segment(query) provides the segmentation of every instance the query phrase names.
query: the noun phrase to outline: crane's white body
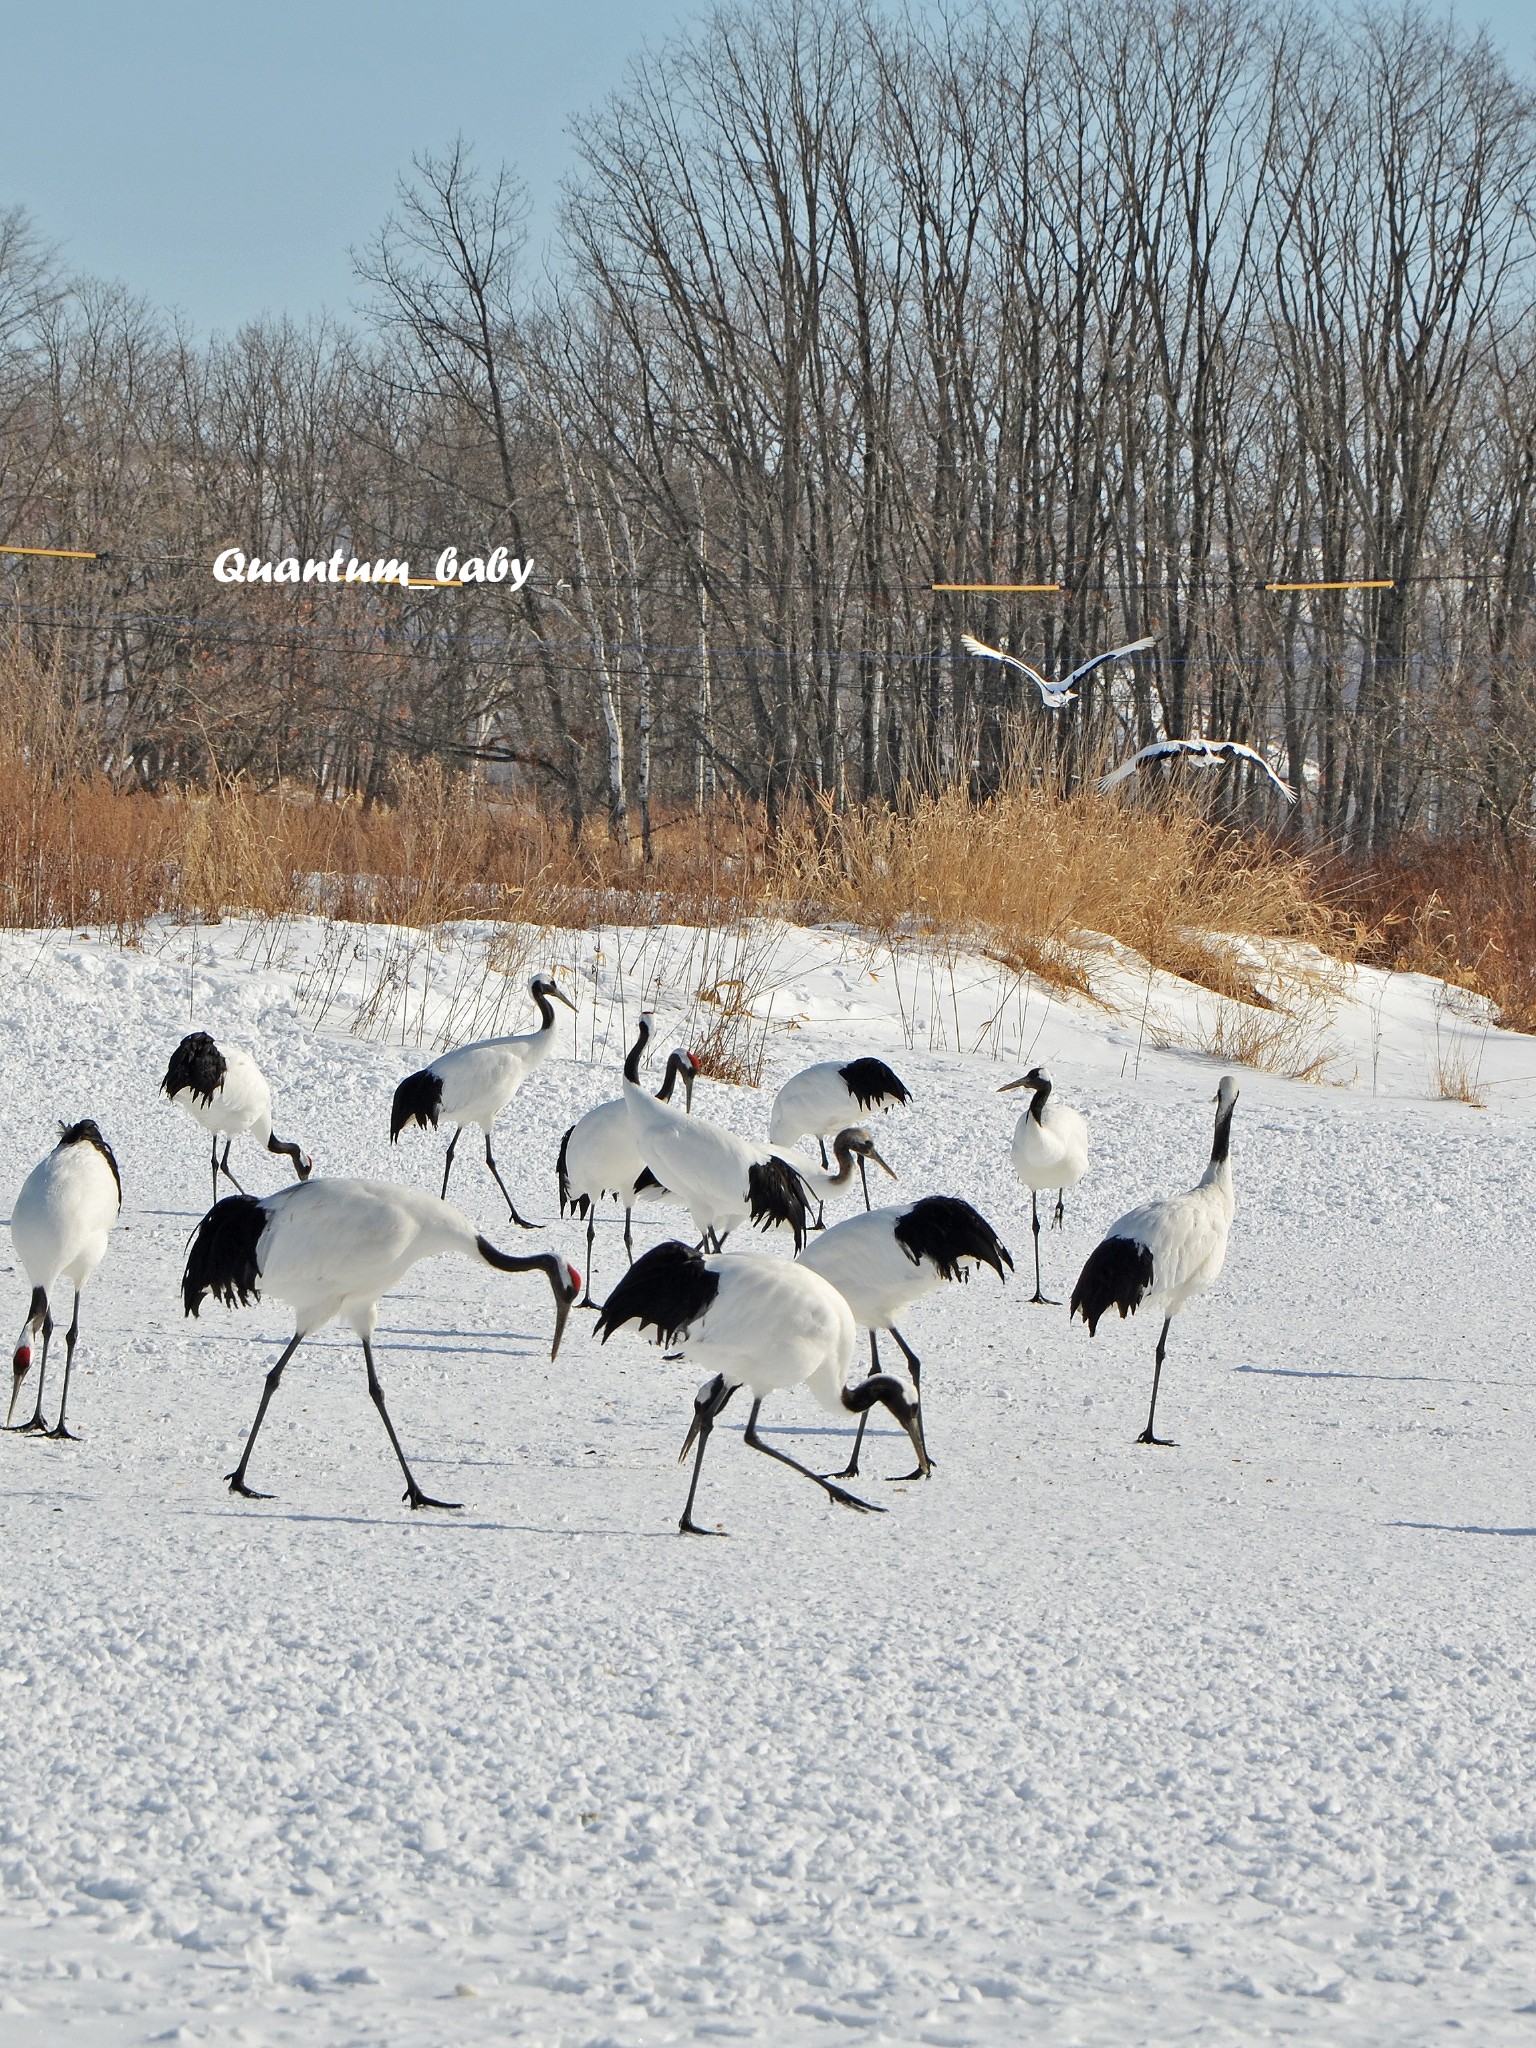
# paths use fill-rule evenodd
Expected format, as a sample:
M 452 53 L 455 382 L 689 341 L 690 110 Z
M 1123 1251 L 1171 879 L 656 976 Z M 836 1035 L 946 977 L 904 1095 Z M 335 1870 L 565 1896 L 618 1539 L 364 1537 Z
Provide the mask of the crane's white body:
M 78 1327 L 81 1292 L 103 1259 L 122 1204 L 120 1186 L 113 1155 L 93 1120 L 85 1120 L 73 1126 L 61 1126 L 59 1143 L 29 1174 L 13 1205 L 11 1228 L 15 1251 L 31 1283 L 31 1299 L 13 1357 L 13 1383 L 6 1421 L 9 1428 L 22 1384 L 31 1367 L 31 1335 L 41 1330 L 43 1347 L 38 1373 L 34 1413 L 20 1430 L 68 1440 L 66 1413 Z M 73 1283 L 74 1307 L 67 1333 L 65 1378 L 56 1426 L 46 1431 L 42 1413 L 49 1343 L 54 1325 L 50 1296 L 61 1281 Z
M 945 1284 L 933 1261 L 925 1255 L 915 1263 L 894 1237 L 894 1226 L 910 1211 L 911 1203 L 880 1207 L 843 1219 L 812 1239 L 794 1262 L 814 1272 L 834 1286 L 848 1303 L 856 1323 L 867 1329 L 890 1330 L 909 1307 Z
M 1106 1239 L 1121 1239 L 1145 1246 L 1152 1256 L 1153 1278 L 1143 1302 L 1171 1320 L 1189 1300 L 1210 1288 L 1223 1269 L 1234 1211 L 1231 1157 L 1210 1164 L 1198 1185 L 1184 1193 L 1154 1200 L 1129 1211 L 1112 1223 L 1104 1234 Z
M 1019 1181 L 1034 1192 L 1063 1191 L 1077 1185 L 1088 1169 L 1088 1127 L 1086 1119 L 1072 1106 L 1062 1102 L 1053 1094 L 1049 1095 L 1037 1115 L 1033 1105 L 1018 1118 L 1012 1142 L 1012 1165 Z
M 810 1065 L 791 1077 L 778 1091 L 770 1112 L 768 1139 L 774 1148 L 790 1146 L 804 1136 L 826 1141 L 843 1129 L 860 1123 L 875 1103 L 861 1099 L 851 1090 L 844 1070 L 851 1062 L 827 1061 Z
M 624 1099 L 618 1098 L 601 1103 L 584 1113 L 571 1129 L 565 1152 L 566 1177 L 571 1195 L 587 1197 L 594 1204 L 605 1196 L 615 1196 L 628 1207 L 636 1200 L 635 1185 L 646 1165 L 635 1138 L 630 1114 Z
M 666 1340 L 666 1348 L 716 1373 L 731 1387 L 745 1387 L 756 1400 L 804 1385 L 826 1409 L 843 1417 L 842 1393 L 852 1373 L 856 1338 L 855 1319 L 843 1294 L 819 1275 L 794 1262 L 757 1254 L 725 1253 L 705 1258 L 704 1266 L 719 1279 L 719 1293 L 692 1325 Z
M 666 1190 L 670 1191 L 688 1210 L 698 1231 L 720 1238 L 749 1218 L 749 1169 L 782 1156 L 766 1145 L 749 1142 L 702 1117 L 690 1116 L 653 1097 L 644 1088 L 625 1079 L 623 1096 L 631 1122 L 631 1129 L 642 1160 Z
M 202 1129 L 216 1136 L 235 1137 L 249 1133 L 264 1147 L 273 1134 L 271 1087 L 253 1057 L 240 1047 L 220 1044 L 219 1051 L 226 1065 L 223 1077 L 206 1102 L 190 1088 L 182 1088 L 169 1098 L 189 1114 Z
M 478 1260 L 478 1231 L 459 1210 L 427 1192 L 404 1185 L 351 1178 L 321 1178 L 259 1198 L 267 1219 L 257 1246 L 261 1289 L 294 1310 L 296 1333 L 306 1335 L 335 1319 L 345 1322 L 360 1335 L 370 1335 L 376 1325 L 376 1304 L 421 1260 L 449 1252 Z
M 82 1290 L 101 1263 L 120 1213 L 120 1197 L 116 1178 L 99 1150 L 85 1142 L 58 1146 L 31 1170 L 14 1203 L 10 1227 L 15 1251 L 33 1287 L 50 1292 L 61 1279 Z
M 1122 783 L 1144 766 L 1157 760 L 1181 759 L 1197 769 L 1213 770 L 1229 763 L 1242 763 L 1258 768 L 1287 803 L 1296 802 L 1296 792 L 1293 786 L 1280 776 L 1268 760 L 1251 746 L 1231 740 L 1216 741 L 1197 736 L 1153 742 L 1100 778 L 1099 787 L 1104 793 Z
M 475 1125 L 489 1133 L 500 1113 L 529 1078 L 545 1063 L 554 1047 L 556 1030 L 553 1013 L 549 1022 L 530 1034 L 484 1039 L 447 1052 L 428 1064 L 427 1070 L 442 1082 L 441 1115 L 457 1126 Z

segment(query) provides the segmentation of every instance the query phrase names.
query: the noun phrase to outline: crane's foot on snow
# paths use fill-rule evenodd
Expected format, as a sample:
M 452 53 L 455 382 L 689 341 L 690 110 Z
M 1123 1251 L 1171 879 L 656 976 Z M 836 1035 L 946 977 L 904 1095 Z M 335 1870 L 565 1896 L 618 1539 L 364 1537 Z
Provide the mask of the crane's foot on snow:
M 413 1484 L 406 1491 L 402 1496 L 402 1500 L 408 1503 L 413 1511 L 423 1508 L 430 1508 L 451 1511 L 462 1509 L 463 1503 L 451 1502 L 426 1495 L 421 1489 Z
M 910 1473 L 893 1478 L 886 1483 L 903 1484 L 926 1479 L 931 1476 L 932 1461 L 930 1458 L 928 1472 L 921 1468 L 916 1468 Z
M 1135 1441 L 1139 1445 L 1144 1445 L 1162 1447 L 1177 1447 L 1175 1440 L 1157 1438 L 1150 1430 L 1144 1430 Z
M 67 1429 L 62 1421 L 58 1424 L 44 1432 L 50 1439 L 74 1442 L 79 1442 L 78 1434 Z
M 1029 1298 L 1029 1305 L 1045 1305 L 1058 1306 L 1062 1304 L 1055 1298 L 1046 1297 L 1038 1291 Z
M 701 1536 L 710 1536 L 727 1537 L 729 1532 L 722 1528 L 708 1529 L 699 1526 L 689 1516 L 685 1515 L 679 1519 L 678 1534 L 691 1534 Z
M 861 1512 L 876 1513 L 887 1512 L 884 1508 L 876 1504 L 867 1502 L 840 1487 L 824 1481 L 823 1483 L 829 1500 Z
M 268 1500 L 276 1497 L 270 1494 L 256 1491 L 248 1486 L 238 1472 L 225 1475 L 230 1492 L 245 1498 L 255 1500 Z

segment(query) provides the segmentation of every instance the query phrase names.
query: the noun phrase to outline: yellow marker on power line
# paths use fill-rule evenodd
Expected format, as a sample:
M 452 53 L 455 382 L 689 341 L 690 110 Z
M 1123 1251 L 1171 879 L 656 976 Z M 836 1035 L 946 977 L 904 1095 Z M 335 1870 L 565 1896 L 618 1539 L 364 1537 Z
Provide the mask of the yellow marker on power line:
M 95 560 L 100 558 L 98 552 L 61 549 L 17 546 L 0 544 L 0 553 L 31 556 L 71 559 Z
M 421 579 L 411 578 L 407 587 L 420 588 L 463 587 L 463 579 Z
M 934 583 L 929 588 L 936 592 L 966 592 L 1021 593 L 1042 594 L 1060 592 L 1064 587 L 1058 583 L 1024 584 L 990 583 Z
M 1353 579 L 1338 581 L 1276 582 L 1265 583 L 1261 588 L 1267 592 L 1301 592 L 1364 589 L 1382 589 L 1395 587 L 1395 579 Z

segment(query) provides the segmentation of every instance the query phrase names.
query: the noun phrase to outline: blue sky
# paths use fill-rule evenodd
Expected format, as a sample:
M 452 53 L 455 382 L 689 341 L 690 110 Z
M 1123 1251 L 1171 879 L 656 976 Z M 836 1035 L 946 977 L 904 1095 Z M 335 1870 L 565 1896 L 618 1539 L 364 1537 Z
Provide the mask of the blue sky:
M 346 313 L 357 294 L 347 251 L 375 233 L 413 152 L 441 147 L 462 132 L 488 164 L 509 160 L 532 188 L 538 229 L 548 230 L 559 180 L 572 161 L 565 124 L 621 82 L 629 55 L 702 9 L 670 0 L 558 0 L 449 9 L 383 0 L 351 7 L 278 0 L 240 9 L 160 0 L 73 0 L 70 6 L 9 7 L 0 36 L 0 205 L 23 204 L 80 270 L 121 279 L 159 304 L 180 309 L 197 329 L 227 328 L 267 311 Z M 1536 55 L 1531 0 L 1491 0 L 1460 10 L 1465 19 L 1484 20 L 1528 72 Z

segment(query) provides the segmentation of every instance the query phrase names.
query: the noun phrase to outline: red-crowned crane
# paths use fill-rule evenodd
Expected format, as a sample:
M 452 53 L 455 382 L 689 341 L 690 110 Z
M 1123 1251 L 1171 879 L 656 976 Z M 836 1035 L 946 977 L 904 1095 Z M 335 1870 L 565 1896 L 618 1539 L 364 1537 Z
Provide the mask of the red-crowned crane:
M 624 1094 L 635 1142 L 647 1168 L 659 1184 L 687 1207 L 707 1249 L 717 1249 L 729 1232 L 747 1219 L 760 1228 L 789 1227 L 798 1252 L 810 1225 L 806 1178 L 802 1171 L 767 1144 L 746 1140 L 704 1118 L 690 1116 L 656 1099 L 625 1075 Z
M 624 1208 L 623 1238 L 629 1262 L 633 1263 L 632 1216 L 639 1185 L 648 1171 L 635 1141 L 630 1113 L 622 1096 L 595 1105 L 563 1134 L 556 1168 L 562 1214 L 573 1212 L 587 1221 L 587 1292 L 577 1307 L 598 1307 L 591 1294 L 596 1207 L 605 1196 L 613 1196 Z M 670 1054 L 656 1099 L 669 1104 L 678 1080 L 683 1082 L 686 1107 L 690 1112 L 697 1065 L 691 1053 L 679 1048 Z M 624 1078 L 639 1085 L 639 1065 L 653 1031 L 654 1012 L 648 1008 L 641 1012 L 637 1035 L 624 1063 Z
M 1044 1067 L 1036 1066 L 1029 1073 L 998 1090 L 1001 1094 L 1027 1087 L 1033 1091 L 1029 1106 L 1017 1121 L 1012 1144 L 1012 1161 L 1016 1177 L 1031 1190 L 1035 1269 L 1034 1304 L 1060 1305 L 1049 1301 L 1041 1291 L 1038 1198 L 1039 1191 L 1057 1192 L 1053 1223 L 1059 1227 L 1064 1217 L 1064 1192 L 1081 1181 L 1088 1167 L 1088 1125 L 1080 1113 L 1053 1094 L 1053 1081 Z
M 968 633 L 961 633 L 961 646 L 972 656 L 996 661 L 1020 674 L 1037 687 L 1044 709 L 1059 710 L 1074 699 L 1077 693 L 1074 686 L 1100 667 L 1156 646 L 1156 636 L 1149 636 L 1090 657 L 1060 679 L 1049 678 L 1019 657 L 983 643 Z
M 244 1195 L 223 1198 L 204 1216 L 191 1244 L 181 1284 L 186 1315 L 196 1316 L 208 1294 L 232 1308 L 271 1294 L 294 1309 L 295 1333 L 267 1375 L 258 1410 L 237 1468 L 227 1476 L 231 1491 L 255 1499 L 268 1498 L 247 1486 L 246 1472 L 262 1422 L 289 1361 L 305 1337 L 337 1317 L 350 1324 L 361 1340 L 371 1395 L 407 1482 L 404 1497 L 412 1508 L 457 1506 L 422 1493 L 400 1447 L 375 1369 L 371 1343 L 378 1299 L 422 1259 L 446 1253 L 477 1260 L 506 1273 L 542 1271 L 555 1298 L 556 1322 L 550 1357 L 556 1356 L 571 1303 L 580 1289 L 581 1275 L 553 1252 L 521 1258 L 503 1252 L 478 1233 L 460 1211 L 423 1191 L 384 1182 L 324 1177 L 261 1199 Z
M 856 1125 L 862 1113 L 908 1103 L 911 1094 L 903 1080 L 884 1061 L 868 1055 L 848 1062 L 828 1061 L 814 1064 L 793 1075 L 778 1091 L 770 1112 L 769 1144 L 786 1148 L 805 1135 L 818 1139 L 822 1168 L 828 1167 L 826 1141 L 840 1130 Z
M 456 1126 L 446 1152 L 441 1198 L 445 1198 L 459 1136 L 466 1125 L 477 1125 L 485 1135 L 485 1163 L 508 1205 L 511 1220 L 524 1229 L 538 1228 L 520 1216 L 494 1161 L 491 1133 L 497 1117 L 529 1077 L 546 1061 L 553 1047 L 555 1032 L 554 1000 L 576 1009 L 548 973 L 535 975 L 529 989 L 542 1021 L 533 1033 L 486 1039 L 447 1052 L 397 1085 L 392 1102 L 390 1136 L 394 1144 L 407 1124 L 436 1128 L 445 1116 Z
M 121 1180 L 114 1153 L 95 1122 L 87 1118 L 72 1125 L 61 1124 L 58 1145 L 30 1172 L 13 1206 L 11 1229 L 16 1252 L 32 1286 L 30 1304 L 13 1357 L 13 1384 L 7 1427 L 31 1362 L 31 1340 L 41 1330 L 42 1347 L 33 1415 L 18 1430 L 74 1440 L 66 1425 L 67 1398 L 78 1331 L 81 1293 L 102 1260 L 121 1208 Z M 49 1341 L 54 1327 L 50 1295 L 59 1280 L 68 1280 L 74 1288 L 73 1316 L 66 1335 L 65 1375 L 57 1423 L 46 1430 L 42 1409 Z
M 272 1154 L 289 1157 L 300 1182 L 309 1179 L 313 1162 L 295 1141 L 280 1139 L 273 1133 L 271 1089 L 253 1058 L 239 1047 L 220 1048 L 206 1031 L 186 1035 L 171 1055 L 160 1089 L 212 1137 L 213 1201 L 217 1201 L 220 1172 L 238 1189 L 240 1185 L 229 1166 L 231 1139 L 248 1132 Z M 221 1161 L 218 1139 L 225 1139 Z
M 918 1432 L 921 1436 L 921 1362 L 895 1324 L 906 1309 L 947 1282 L 967 1281 L 971 1264 L 990 1266 L 1002 1280 L 1014 1261 L 989 1223 L 972 1205 L 956 1197 L 928 1196 L 909 1204 L 878 1208 L 840 1221 L 809 1243 L 796 1260 L 834 1285 L 847 1301 L 856 1323 L 868 1329 L 872 1375 L 881 1373 L 876 1331 L 888 1330 L 907 1360 L 916 1399 Z M 867 1415 L 861 1419 L 849 1463 L 836 1477 L 856 1478 Z M 916 1470 L 902 1477 L 909 1481 L 928 1476 L 929 1461 L 925 1451 Z
M 1123 1319 L 1146 1303 L 1161 1311 L 1163 1319 L 1155 1354 L 1155 1371 L 1147 1424 L 1137 1443 L 1166 1446 L 1172 1442 L 1154 1435 L 1156 1402 L 1170 1322 L 1187 1301 L 1210 1287 L 1222 1271 L 1234 1209 L 1229 1132 L 1239 1088 L 1230 1074 L 1219 1082 L 1212 1150 L 1206 1172 L 1193 1190 L 1149 1202 L 1117 1219 L 1087 1259 L 1071 1296 L 1071 1315 L 1082 1315 L 1092 1337 L 1102 1316 L 1113 1306 Z
M 756 1431 L 760 1410 L 767 1395 L 805 1385 L 829 1412 L 865 1414 L 875 1404 L 884 1405 L 909 1434 L 922 1471 L 926 1466 L 916 1404 L 893 1376 L 871 1376 L 850 1387 L 856 1336 L 852 1314 L 840 1292 L 804 1265 L 760 1255 L 706 1255 L 672 1240 L 645 1252 L 610 1294 L 595 1325 L 603 1341 L 628 1323 L 656 1330 L 656 1342 L 714 1370 L 695 1398 L 693 1418 L 678 1461 L 698 1446 L 679 1533 L 708 1534 L 692 1518 L 705 1449 L 715 1421 L 738 1388 L 746 1386 L 754 1402 L 744 1432 L 746 1444 L 811 1479 L 834 1502 L 866 1512 L 882 1512 L 765 1441 Z

